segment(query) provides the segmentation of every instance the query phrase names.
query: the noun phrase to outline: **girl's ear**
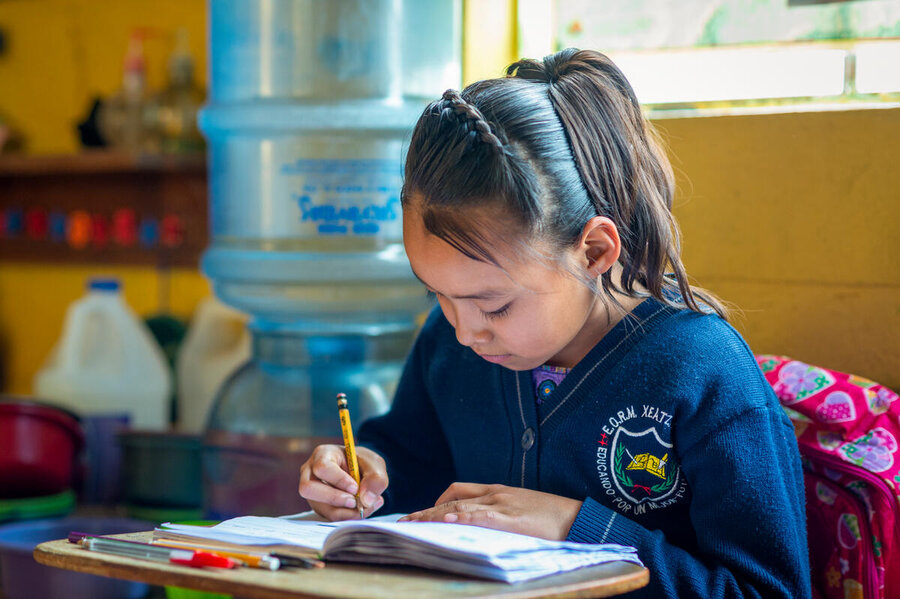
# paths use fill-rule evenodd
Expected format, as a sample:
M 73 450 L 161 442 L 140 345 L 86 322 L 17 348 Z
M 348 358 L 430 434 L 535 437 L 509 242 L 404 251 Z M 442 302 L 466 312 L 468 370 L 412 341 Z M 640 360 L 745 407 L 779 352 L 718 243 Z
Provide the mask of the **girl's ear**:
M 598 277 L 611 268 L 617 261 L 621 252 L 621 243 L 616 225 L 608 217 L 594 216 L 584 226 L 579 240 L 577 249 L 580 261 L 592 278 Z

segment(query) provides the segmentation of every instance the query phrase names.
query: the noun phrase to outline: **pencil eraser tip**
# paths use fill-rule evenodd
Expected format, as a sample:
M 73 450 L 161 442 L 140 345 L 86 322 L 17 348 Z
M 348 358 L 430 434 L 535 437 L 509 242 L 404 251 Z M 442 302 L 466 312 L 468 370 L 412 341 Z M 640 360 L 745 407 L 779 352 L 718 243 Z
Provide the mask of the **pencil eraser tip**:
M 89 535 L 87 533 L 72 531 L 68 534 L 68 543 L 78 544 L 83 539 Z

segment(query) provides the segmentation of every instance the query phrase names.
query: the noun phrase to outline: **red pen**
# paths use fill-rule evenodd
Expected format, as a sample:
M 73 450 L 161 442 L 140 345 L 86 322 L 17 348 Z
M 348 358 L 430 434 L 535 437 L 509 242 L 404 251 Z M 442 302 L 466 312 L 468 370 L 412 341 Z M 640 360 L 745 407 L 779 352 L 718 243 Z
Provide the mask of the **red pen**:
M 169 562 L 194 567 L 234 568 L 239 566 L 240 562 L 228 557 L 207 552 L 178 549 L 172 549 L 170 553 Z M 184 556 L 175 554 L 185 554 Z

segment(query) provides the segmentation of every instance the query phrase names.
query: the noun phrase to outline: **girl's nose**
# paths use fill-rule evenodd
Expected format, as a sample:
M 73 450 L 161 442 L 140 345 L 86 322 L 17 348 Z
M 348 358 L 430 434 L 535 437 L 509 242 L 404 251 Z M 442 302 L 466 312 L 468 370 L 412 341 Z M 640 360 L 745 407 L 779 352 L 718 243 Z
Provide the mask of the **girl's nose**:
M 484 328 L 483 323 L 475 319 L 474 315 L 463 314 L 452 302 L 445 298 L 439 296 L 438 300 L 441 308 L 445 316 L 449 322 L 454 328 L 457 339 L 460 344 L 468 347 L 480 342 L 490 341 L 491 334 Z
M 468 318 L 459 318 L 458 315 L 455 324 L 454 322 L 456 336 L 460 344 L 469 347 L 479 343 L 483 343 L 490 339 L 490 334 L 479 321 Z

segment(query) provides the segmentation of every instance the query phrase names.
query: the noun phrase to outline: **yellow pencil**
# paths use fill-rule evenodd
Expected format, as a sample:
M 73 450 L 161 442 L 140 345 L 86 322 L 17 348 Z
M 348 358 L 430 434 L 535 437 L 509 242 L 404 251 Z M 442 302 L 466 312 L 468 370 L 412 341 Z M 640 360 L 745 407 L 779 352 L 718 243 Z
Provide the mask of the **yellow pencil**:
M 364 509 L 360 500 L 359 491 L 360 475 L 349 412 L 347 405 L 347 396 L 343 393 L 338 393 L 337 398 L 337 402 L 343 437 L 346 458 L 349 472 L 358 485 L 358 490 L 356 497 L 357 507 L 359 511 L 360 519 L 364 519 Z

